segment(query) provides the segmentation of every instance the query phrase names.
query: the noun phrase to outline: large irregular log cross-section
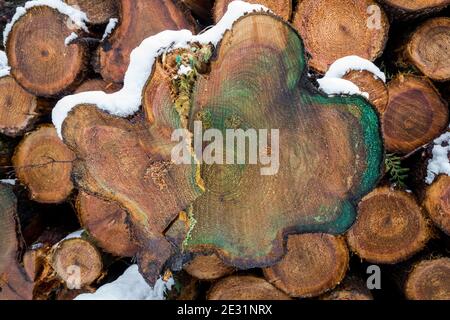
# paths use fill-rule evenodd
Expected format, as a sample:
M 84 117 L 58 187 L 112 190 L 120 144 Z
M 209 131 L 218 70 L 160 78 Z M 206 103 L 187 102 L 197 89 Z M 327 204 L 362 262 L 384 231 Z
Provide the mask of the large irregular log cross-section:
M 165 30 L 176 30 L 183 29 L 194 30 L 194 20 L 176 4 L 174 0 L 122 0 L 120 3 L 120 24 L 117 28 L 101 47 L 99 51 L 99 66 L 102 77 L 107 81 L 118 82 L 122 82 L 130 60 L 130 55 L 133 49 L 137 47 L 145 38 L 149 37 Z
M 380 175 L 382 159 L 382 145 L 379 120 L 371 104 L 361 97 L 327 97 L 319 93 L 307 81 L 304 49 L 300 37 L 291 26 L 271 14 L 249 14 L 235 23 L 231 31 L 226 32 L 218 49 L 214 52 L 208 77 L 199 75 L 191 94 L 187 120 L 179 114 L 171 92 L 172 78 L 160 74 L 158 66 L 144 91 L 143 108 L 146 116 L 139 114 L 129 120 L 110 116 L 90 105 L 82 105 L 71 111 L 62 128 L 63 139 L 77 155 L 73 174 L 78 185 L 87 192 L 118 203 L 129 212 L 132 229 L 141 247 L 139 261 L 142 273 L 152 282 L 162 264 L 170 255 L 170 247 L 162 235 L 182 210 L 187 209 L 190 218 L 190 229 L 182 248 L 192 252 L 215 251 L 229 265 L 244 269 L 259 266 L 271 266 L 284 255 L 283 240 L 286 234 L 308 232 L 343 233 L 355 220 L 355 205 L 360 198 L 373 188 Z M 260 174 L 266 165 L 202 164 L 199 173 L 196 160 L 189 165 L 177 165 L 171 161 L 171 151 L 175 144 L 170 139 L 174 129 L 187 127 L 193 132 L 194 121 L 201 121 L 204 128 L 216 128 L 225 135 L 226 129 L 279 129 L 279 171 L 270 176 Z M 266 145 L 265 153 L 274 154 L 278 151 L 274 144 Z

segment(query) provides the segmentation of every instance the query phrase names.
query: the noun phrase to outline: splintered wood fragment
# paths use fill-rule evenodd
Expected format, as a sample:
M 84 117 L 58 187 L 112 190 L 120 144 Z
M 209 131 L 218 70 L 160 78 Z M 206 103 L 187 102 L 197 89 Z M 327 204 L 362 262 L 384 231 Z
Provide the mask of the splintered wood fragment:
M 119 83 L 123 81 L 124 76 L 129 64 L 131 51 L 135 48 L 146 38 L 166 30 L 174 30 L 187 29 L 193 31 L 195 23 L 192 17 L 178 6 L 174 0 L 120 0 L 120 24 L 111 35 L 103 44 L 99 50 L 99 66 L 101 75 L 105 80 Z
M 86 14 L 90 24 L 103 24 L 108 23 L 110 18 L 118 17 L 118 13 L 119 9 L 117 0 L 94 0 L 96 1 L 88 0 L 63 0 L 68 4 L 72 6 L 77 7 Z
M 86 238 L 81 237 L 79 238 L 75 238 L 65 239 L 56 244 L 52 250 L 51 257 L 51 264 L 57 275 L 66 285 L 70 289 L 79 289 L 94 282 L 96 280 L 102 275 L 103 263 L 101 254 L 94 244 Z
M 33 127 L 41 112 L 38 109 L 38 102 L 36 97 L 26 91 L 17 83 L 13 77 L 9 76 L 0 77 L 0 133 L 13 137 L 21 135 Z
M 78 42 L 66 46 L 65 39 L 74 31 L 69 28 L 68 17 L 47 6 L 37 6 L 29 9 L 14 25 L 8 37 L 6 45 L 6 51 L 11 69 L 11 74 L 21 86 L 31 93 L 40 96 L 53 96 L 71 92 L 83 79 L 86 67 L 88 50 L 86 46 Z
M 439 17 L 427 21 L 423 24 L 413 33 L 404 50 L 405 59 L 426 76 L 433 80 L 440 81 L 446 81 L 450 80 L 450 30 L 450 18 L 444 17 Z
M 343 79 L 348 80 L 352 82 L 358 86 L 361 92 L 365 92 L 369 94 L 369 100 L 375 107 L 380 114 L 384 112 L 387 106 L 389 99 L 389 95 L 387 87 L 385 83 L 380 79 L 373 75 L 373 73 L 372 73 L 365 70 L 361 71 L 351 71 L 344 75 Z
M 380 3 L 386 4 L 389 10 L 393 12 L 397 17 L 404 18 L 413 18 L 418 16 L 427 14 L 435 12 L 441 10 L 450 4 L 450 0 L 393 0 L 380 0 Z
M 347 276 L 344 280 L 337 288 L 330 292 L 320 297 L 321 300 L 345 300 L 354 301 L 369 300 L 373 300 L 373 297 L 365 282 L 361 278 L 354 276 Z
M 208 293 L 207 298 L 209 300 L 291 300 L 291 298 L 265 280 L 261 278 L 253 276 L 231 276 L 226 278 L 225 278 L 216 283 Z
M 353 223 L 356 215 L 354 207 L 356 201 L 373 189 L 380 175 L 382 159 L 382 148 L 380 126 L 377 114 L 369 102 L 359 97 L 326 97 L 311 88 L 303 77 L 306 64 L 301 38 L 291 26 L 271 14 L 252 13 L 235 23 L 231 31 L 226 33 L 210 66 L 211 72 L 198 78 L 191 97 L 192 105 L 187 121 L 190 132 L 201 122 L 203 130 L 214 128 L 222 133 L 225 147 L 227 140 L 227 130 L 252 129 L 259 131 L 260 149 L 265 154 L 272 157 L 272 165 L 265 165 L 260 161 L 254 164 L 209 164 L 203 161 L 201 174 L 206 190 L 193 204 L 193 218 L 196 222 L 185 242 L 186 251 L 201 252 L 215 249 L 226 264 L 243 269 L 272 266 L 285 254 L 283 238 L 286 234 L 307 232 L 344 233 Z M 157 89 L 151 80 L 146 90 L 159 93 L 149 106 L 144 98 L 144 110 L 151 110 L 150 114 L 156 115 L 176 112 L 164 80 Z M 207 159 L 211 145 L 204 145 L 202 158 Z M 228 149 L 233 159 L 236 151 Z
M 423 204 L 428 213 L 428 214 L 435 225 L 448 235 L 450 235 L 450 177 L 446 175 L 442 175 L 430 186 L 426 190 L 424 199 Z
M 76 89 L 74 93 L 78 93 L 92 91 L 103 91 L 107 93 L 113 93 L 120 90 L 121 89 L 121 85 L 114 83 L 111 82 L 109 83 L 101 79 L 89 79 L 84 82 Z
M 358 256 L 372 263 L 395 264 L 406 260 L 416 253 L 423 249 L 431 235 L 430 229 L 422 208 L 417 203 L 414 197 L 405 192 L 391 189 L 386 187 L 376 189 L 364 198 L 360 203 L 358 209 L 358 218 L 355 224 L 347 234 L 347 240 L 350 247 Z
M 17 214 L 17 200 L 10 187 L 0 184 L 0 274 L 0 300 L 31 300 L 33 297 L 33 280 L 29 278 L 18 260 L 20 253 L 22 242 Z
M 16 149 L 13 159 L 13 164 L 18 178 L 28 189 L 30 193 L 30 199 L 43 203 L 60 203 L 66 200 L 71 193 L 73 188 L 73 184 L 71 178 L 72 163 L 75 159 L 75 155 L 59 138 L 54 127 L 50 125 L 42 125 L 30 134 L 26 135 Z
M 382 54 L 387 40 L 389 28 L 389 22 L 382 8 L 374 0 L 303 0 L 299 4 L 295 14 L 294 25 L 300 33 L 305 44 L 305 48 L 311 56 L 309 63 L 314 70 L 324 73 L 334 61 L 345 56 L 354 55 L 373 61 Z M 371 7 L 373 15 L 372 19 L 368 12 Z
M 194 163 L 190 166 L 176 166 L 171 163 L 171 152 L 177 143 L 171 142 L 171 133 L 167 136 L 160 136 L 150 128 L 148 122 L 139 114 L 130 120 L 112 116 L 90 105 L 80 105 L 72 111 L 66 119 L 62 132 L 66 144 L 76 153 L 77 159 L 74 163 L 73 174 L 75 181 L 80 189 L 109 201 L 116 202 L 128 212 L 131 231 L 139 246 L 138 259 L 141 272 L 150 283 L 157 280 L 166 261 L 172 255 L 172 245 L 163 237 L 164 233 L 180 212 L 186 208 L 201 192 L 198 174 L 198 165 Z M 166 126 L 164 131 L 173 132 L 174 128 Z
M 194 277 L 201 280 L 215 280 L 223 277 L 229 275 L 236 270 L 232 267 L 225 265 L 219 257 L 215 254 L 211 254 L 209 255 L 198 255 L 190 262 L 185 266 L 184 265 L 184 270 L 189 274 Z
M 445 131 L 448 126 L 449 116 L 448 103 L 441 98 L 439 93 L 433 85 L 427 78 L 410 75 L 400 75 L 388 83 L 389 98 L 389 102 L 385 111 L 381 117 L 383 129 L 385 144 L 387 151 L 404 155 L 409 154 L 421 147 L 431 142 Z
M 407 279 L 405 286 L 405 294 L 408 300 L 450 300 L 450 258 L 436 258 L 438 259 L 425 260 L 416 264 L 413 268 Z
M 283 19 L 289 21 L 291 18 L 293 7 L 291 0 L 249 0 L 245 2 L 251 3 L 260 4 L 266 7 L 272 11 Z M 215 22 L 218 22 L 223 16 L 227 10 L 228 6 L 233 0 L 216 0 L 214 4 L 213 14 Z
M 345 275 L 349 266 L 349 253 L 344 239 L 330 235 L 324 234 L 305 234 L 301 235 L 289 236 L 287 244 L 287 253 L 280 262 L 271 267 L 264 269 L 264 275 L 269 282 L 292 297 L 300 297 L 304 298 L 317 296 L 335 287 L 341 282 Z
M 127 212 L 115 203 L 103 200 L 97 197 L 81 191 L 77 197 L 76 206 L 79 219 L 81 224 L 95 240 L 99 247 L 101 247 L 104 251 L 117 256 L 130 257 L 134 256 L 138 250 L 137 245 L 133 239 L 127 221 Z

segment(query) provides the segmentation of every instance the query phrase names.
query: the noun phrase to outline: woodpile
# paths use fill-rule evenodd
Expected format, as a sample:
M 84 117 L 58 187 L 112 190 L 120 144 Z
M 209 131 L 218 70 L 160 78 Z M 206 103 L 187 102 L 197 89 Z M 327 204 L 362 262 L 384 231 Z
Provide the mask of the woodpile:
M 450 300 L 450 177 L 449 99 L 450 95 L 450 0 L 304 0 L 300 1 L 162 0 L 39 0 L 35 1 L 0 1 L 0 25 L 5 29 L 0 64 L 0 300 L 64 300 L 85 298 L 251 300 L 369 300 L 390 297 L 415 300 Z M 381 270 L 382 290 L 369 286 L 369 265 Z M 401 274 L 400 280 L 387 274 Z

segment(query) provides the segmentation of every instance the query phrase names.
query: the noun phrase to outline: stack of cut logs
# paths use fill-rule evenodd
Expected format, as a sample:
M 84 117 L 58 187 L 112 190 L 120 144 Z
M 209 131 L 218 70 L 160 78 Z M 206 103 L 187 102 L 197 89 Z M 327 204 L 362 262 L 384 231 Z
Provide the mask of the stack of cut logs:
M 61 140 L 51 121 L 51 110 L 63 96 L 90 91 L 116 92 L 122 88 L 131 53 L 144 39 L 166 30 L 188 29 L 196 33 L 224 17 L 230 0 L 64 0 L 69 5 L 75 5 L 87 14 L 89 32 L 77 30 L 77 38 L 67 45 L 67 38 L 73 31 L 66 15 L 48 6 L 31 7 L 14 23 L 4 47 L 11 71 L 0 79 L 0 277 L 0 299 L 72 299 L 80 293 L 94 292 L 101 285 L 117 278 L 129 264 L 138 261 L 141 272 L 152 285 L 155 272 L 161 274 L 170 269 L 178 285 L 167 297 L 171 299 L 281 299 L 314 298 L 326 300 L 415 299 L 450 299 L 450 177 L 443 173 L 427 181 L 427 164 L 435 155 L 436 139 L 448 132 L 450 85 L 450 0 L 248 0 L 266 6 L 274 12 L 241 20 L 242 28 L 226 35 L 206 66 L 199 66 L 192 101 L 202 106 L 221 105 L 220 99 L 245 104 L 245 93 L 231 83 L 237 78 L 240 86 L 260 86 L 254 99 L 275 104 L 303 98 L 278 86 L 285 79 L 288 87 L 296 73 L 276 66 L 273 72 L 258 73 L 266 58 L 257 60 L 258 50 L 269 50 L 268 60 L 300 69 L 303 61 L 293 38 L 301 37 L 308 56 L 307 84 L 298 84 L 304 90 L 324 74 L 336 59 L 356 55 L 373 62 L 387 75 L 386 83 L 368 71 L 352 70 L 343 75 L 367 94 L 378 115 L 384 143 L 384 164 L 376 184 L 355 197 L 357 217 L 346 229 L 311 229 L 314 233 L 282 223 L 276 217 L 260 213 L 267 206 L 281 213 L 281 203 L 290 201 L 288 190 L 300 189 L 302 201 L 295 205 L 319 210 L 334 205 L 333 197 L 348 197 L 347 180 L 368 168 L 372 160 L 359 153 L 363 165 L 355 165 L 348 154 L 349 126 L 359 126 L 359 121 L 337 113 L 310 114 L 307 120 L 327 123 L 309 136 L 295 138 L 329 144 L 330 151 L 312 150 L 327 163 L 306 171 L 299 163 L 299 178 L 281 176 L 263 196 L 258 185 L 250 195 L 239 183 L 225 183 L 229 172 L 212 167 L 202 167 L 201 174 L 207 189 L 225 188 L 219 195 L 209 191 L 191 206 L 193 194 L 167 182 L 166 177 L 189 173 L 175 171 L 164 159 L 164 141 L 154 141 L 141 131 L 154 122 L 161 140 L 167 136 L 172 114 L 162 109 L 172 102 L 180 103 L 179 92 L 173 93 L 171 69 L 186 52 L 168 54 L 158 59 L 142 98 L 142 110 L 130 118 L 116 119 L 87 105 L 78 108 L 66 119 Z M 143 230 L 135 225 L 147 208 L 158 212 L 169 211 L 149 233 L 162 233 L 163 237 L 144 247 Z M 255 232 L 253 245 L 258 246 L 258 260 L 247 258 L 247 237 L 231 232 L 227 228 Z M 1 16 L 13 17 L 15 6 L 23 5 L 24 1 L 0 1 Z M 371 264 L 381 267 L 381 288 L 369 278 L 375 274 L 367 271 Z M 249 209 L 249 214 L 234 209 L 215 215 L 209 211 L 230 208 L 232 200 Z M 201 245 L 185 254 L 179 250 L 190 236 Z M 116 28 L 102 40 L 103 33 L 111 18 L 119 18 Z M 71 266 L 79 266 L 81 283 L 74 284 Z M 171 266 L 151 262 L 154 257 L 166 256 Z M 176 191 L 180 198 L 158 197 L 168 190 Z M 206 124 L 211 108 L 196 116 Z M 209 240 L 216 225 L 226 231 Z M 225 119 L 225 125 L 239 126 L 240 119 Z M 293 141 L 280 147 L 295 151 Z M 446 151 L 450 138 L 437 146 Z M 274 121 L 282 121 L 286 115 L 277 114 Z M 256 113 L 251 121 L 265 121 Z M 84 125 L 88 127 L 77 137 L 77 130 Z M 265 252 L 265 242 L 276 248 Z M 282 241 L 266 238 L 270 232 Z M 155 153 L 159 157 L 147 158 L 147 153 Z M 95 134 L 103 144 L 95 144 Z M 340 173 L 330 178 L 326 175 L 333 172 Z M 236 258 L 240 249 L 243 259 Z M 286 198 L 279 201 L 278 192 Z M 241 220 L 231 220 L 240 214 Z

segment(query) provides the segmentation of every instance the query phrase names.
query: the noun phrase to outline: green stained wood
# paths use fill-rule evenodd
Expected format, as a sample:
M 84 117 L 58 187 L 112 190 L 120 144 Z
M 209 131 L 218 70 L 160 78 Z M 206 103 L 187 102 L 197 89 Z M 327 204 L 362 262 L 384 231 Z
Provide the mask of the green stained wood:
M 196 222 L 185 245 L 185 249 L 192 251 L 216 250 L 225 261 L 240 268 L 260 267 L 273 264 L 284 254 L 283 239 L 289 233 L 315 232 L 344 233 L 356 219 L 355 205 L 359 199 L 374 187 L 380 176 L 383 153 L 383 148 L 378 117 L 370 103 L 361 97 L 327 97 L 316 91 L 306 78 L 306 62 L 302 41 L 298 35 L 289 25 L 270 15 L 264 14 L 253 14 L 240 19 L 225 36 L 211 64 L 211 73 L 206 77 L 200 77 L 193 92 L 189 127 L 193 131 L 194 121 L 203 121 L 208 114 L 208 129 L 212 126 L 225 134 L 226 129 L 237 129 L 230 124 L 238 122 L 240 129 L 280 129 L 280 171 L 274 176 L 262 176 L 260 172 L 262 165 L 202 165 L 201 175 L 205 183 L 206 192 L 193 203 L 193 216 Z

